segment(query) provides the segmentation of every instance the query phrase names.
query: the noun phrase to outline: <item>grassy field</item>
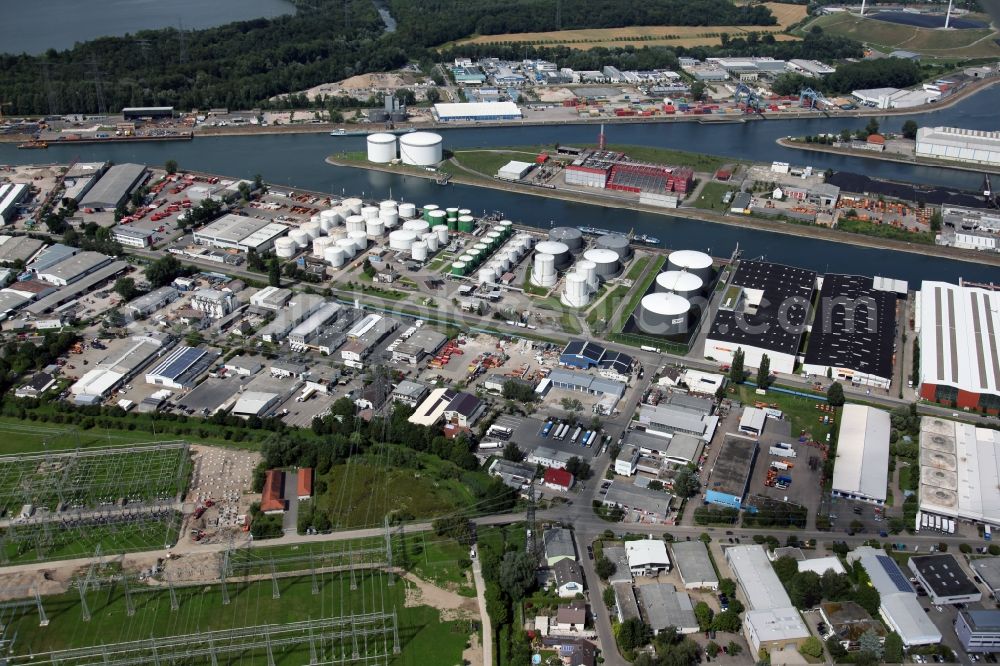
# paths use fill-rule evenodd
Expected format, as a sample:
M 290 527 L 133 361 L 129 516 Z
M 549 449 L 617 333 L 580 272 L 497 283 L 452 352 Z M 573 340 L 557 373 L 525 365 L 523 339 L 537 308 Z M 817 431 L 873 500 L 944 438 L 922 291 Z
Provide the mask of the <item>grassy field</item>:
M 603 298 L 594 305 L 588 313 L 586 319 L 588 325 L 592 328 L 596 327 L 599 323 L 609 321 L 618 305 L 620 304 L 628 290 L 625 286 L 617 286 Z
M 171 611 L 170 595 L 164 590 L 132 592 L 136 607 L 135 616 L 127 617 L 124 593 L 121 587 L 95 590 L 87 596 L 92 618 L 89 622 L 82 622 L 82 610 L 77 592 L 45 598 L 44 602 L 50 625 L 40 628 L 34 607 L 15 610 L 11 623 L 12 634 L 18 635 L 15 664 L 26 662 L 40 652 L 202 632 L 265 624 L 283 624 L 344 614 L 370 612 L 374 609 L 397 610 L 401 654 L 391 658 L 390 664 L 459 663 L 469 634 L 468 622 L 442 622 L 438 611 L 427 606 L 405 607 L 405 584 L 387 586 L 383 574 L 358 574 L 358 589 L 352 592 L 347 576 L 330 575 L 320 576 L 318 596 L 311 593 L 310 577 L 279 579 L 281 599 L 273 599 L 271 581 L 245 582 L 230 580 L 229 589 L 231 604 L 223 605 L 218 587 L 205 585 L 177 589 L 178 611 Z M 303 645 L 275 648 L 274 655 L 275 664 L 291 666 L 310 662 L 308 642 Z M 265 654 L 235 653 L 228 659 L 220 658 L 221 663 L 263 664 L 267 662 Z M 385 644 L 380 636 L 377 647 L 384 650 Z M 324 643 L 327 650 L 332 646 L 329 639 Z M 186 663 L 208 664 L 207 660 Z M 391 656 L 391 635 L 388 646 Z
M 755 387 L 743 384 L 736 387 L 737 393 L 730 396 L 736 398 L 745 404 L 753 405 L 758 402 L 772 404 L 778 409 L 784 412 L 791 422 L 793 437 L 798 437 L 800 432 L 804 431 L 817 441 L 825 441 L 826 435 L 836 429 L 836 425 L 825 425 L 820 422 L 821 417 L 828 413 L 822 412 L 815 407 L 824 401 L 770 391 L 765 395 L 756 395 Z M 840 409 L 833 415 L 839 420 Z
M 876 237 L 893 239 L 922 244 L 934 244 L 934 234 L 930 232 L 911 232 L 888 225 L 882 225 L 860 220 L 847 218 L 841 218 L 837 223 L 837 229 L 847 232 Z
M 641 278 L 637 278 L 637 287 L 632 290 L 630 299 L 622 310 L 618 321 L 614 326 L 614 331 L 619 332 L 628 320 L 629 317 L 636 308 L 650 286 L 655 279 L 666 259 L 663 255 L 656 255 L 652 260 L 650 267 Z
M 728 210 L 728 205 L 722 203 L 722 199 L 727 191 L 736 189 L 730 184 L 712 181 L 714 182 L 705 182 L 699 197 L 691 203 L 696 208 L 710 210 Z
M 598 47 L 660 45 L 683 46 L 687 47 L 716 45 L 720 44 L 720 35 L 725 32 L 734 37 L 753 32 L 760 34 L 773 34 L 777 40 L 797 39 L 790 35 L 780 34 L 789 26 L 801 20 L 806 16 L 807 8 L 803 5 L 792 5 L 776 3 L 765 3 L 778 21 L 777 26 L 636 26 L 601 29 L 587 29 L 477 36 L 459 40 L 457 44 L 473 43 L 486 44 L 514 42 L 528 44 L 551 45 L 564 45 L 579 49 L 590 49 Z
M 999 36 L 992 29 L 944 30 L 920 28 L 860 17 L 847 13 L 819 17 L 806 27 L 819 26 L 827 33 L 851 38 L 866 44 L 877 50 L 887 53 L 897 49 L 901 49 L 939 58 L 972 58 L 1000 56 L 1000 48 L 994 40 Z
M 636 259 L 629 268 L 624 277 L 627 280 L 636 281 L 643 273 L 647 265 L 652 257 L 649 254 Z
M 579 334 L 583 331 L 575 314 L 568 312 L 564 312 L 560 317 L 560 325 L 565 332 L 572 334 Z
M 685 151 L 623 144 L 609 144 L 606 149 L 625 153 L 633 160 L 650 162 L 667 165 L 688 167 L 699 172 L 714 172 L 722 166 L 733 163 L 733 159 L 714 156 L 709 154 L 697 153 Z M 595 143 L 589 147 L 596 147 Z
M 500 148 L 485 150 L 465 150 L 455 151 L 453 159 L 464 167 L 491 178 L 505 165 L 512 160 L 532 162 L 541 150 L 533 152 L 526 148 Z M 451 169 L 452 174 L 462 172 Z

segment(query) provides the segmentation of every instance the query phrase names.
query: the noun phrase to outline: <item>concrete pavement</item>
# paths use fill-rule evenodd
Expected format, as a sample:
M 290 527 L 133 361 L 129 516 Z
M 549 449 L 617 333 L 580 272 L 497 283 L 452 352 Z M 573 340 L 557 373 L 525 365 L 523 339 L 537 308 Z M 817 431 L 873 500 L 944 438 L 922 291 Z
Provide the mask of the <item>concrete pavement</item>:
M 486 609 L 485 590 L 485 582 L 482 574 L 481 563 L 477 555 L 473 561 L 473 575 L 476 587 L 478 604 L 482 622 L 483 647 L 484 657 L 484 666 L 492 666 L 493 646 L 493 630 L 491 620 Z

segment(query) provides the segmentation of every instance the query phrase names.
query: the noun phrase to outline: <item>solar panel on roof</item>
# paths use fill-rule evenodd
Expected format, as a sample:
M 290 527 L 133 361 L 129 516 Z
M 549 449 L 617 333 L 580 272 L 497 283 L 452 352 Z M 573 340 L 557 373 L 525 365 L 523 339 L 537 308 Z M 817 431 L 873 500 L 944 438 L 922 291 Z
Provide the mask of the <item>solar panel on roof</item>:
M 908 580 L 903 574 L 893 559 L 886 555 L 876 555 L 877 559 L 894 584 L 900 592 L 914 592 Z
M 200 349 L 195 348 L 191 348 L 186 350 L 180 355 L 166 366 L 159 374 L 168 377 L 175 377 L 182 373 L 189 367 L 199 359 L 204 352 Z

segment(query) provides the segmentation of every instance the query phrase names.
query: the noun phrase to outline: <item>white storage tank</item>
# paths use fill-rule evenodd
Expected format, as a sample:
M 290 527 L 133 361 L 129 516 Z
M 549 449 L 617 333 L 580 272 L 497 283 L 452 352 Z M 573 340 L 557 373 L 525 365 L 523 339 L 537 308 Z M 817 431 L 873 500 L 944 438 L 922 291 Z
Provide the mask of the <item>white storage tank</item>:
M 497 276 L 495 270 L 488 266 L 486 266 L 479 269 L 477 282 L 480 284 L 494 283 Z
M 584 307 L 589 303 L 590 297 L 590 289 L 587 284 L 585 276 L 575 271 L 570 273 L 566 276 L 563 290 L 562 301 L 566 306 L 577 308 Z
M 438 237 L 436 233 L 432 232 L 428 232 L 422 236 L 421 240 L 427 245 L 429 253 L 433 253 L 437 252 L 439 248 Z
M 704 287 L 703 281 L 697 275 L 683 271 L 667 271 L 657 274 L 655 291 L 659 292 L 676 294 L 689 300 L 701 294 Z
M 509 269 L 511 265 L 508 253 L 498 253 L 495 260 L 499 265 L 502 270 L 505 271 Z
M 324 253 L 324 260 L 333 267 L 338 268 L 344 265 L 346 261 L 346 256 L 342 248 L 335 246 L 331 246 L 326 249 Z
M 425 233 L 430 230 L 430 225 L 427 221 L 420 219 L 414 219 L 412 220 L 408 220 L 402 224 L 402 229 L 412 231 L 419 235 Z
M 398 207 L 397 201 L 393 200 L 384 200 L 379 203 L 379 210 L 391 210 L 396 211 Z
M 556 269 L 561 269 L 568 265 L 570 261 L 570 254 L 569 247 L 564 243 L 553 241 L 542 241 L 535 246 L 536 253 L 551 255 L 554 259 Z
M 441 162 L 443 158 L 443 139 L 439 134 L 428 132 L 416 132 L 405 134 L 399 138 L 399 144 L 400 158 L 404 164 L 420 166 L 432 166 Z
M 276 256 L 280 258 L 289 258 L 294 257 L 298 250 L 298 247 L 296 241 L 290 237 L 283 237 L 275 240 L 274 244 Z
M 668 258 L 668 270 L 686 271 L 695 275 L 702 279 L 703 283 L 708 283 L 712 276 L 712 258 L 707 254 L 699 251 L 691 250 L 679 250 L 670 254 Z
M 604 249 L 592 249 L 586 251 L 583 256 L 585 260 L 595 263 L 597 277 L 600 279 L 606 279 L 617 274 L 620 270 L 621 266 L 618 254 L 612 250 Z
M 364 202 L 359 198 L 346 198 L 340 204 L 347 209 L 346 212 L 351 215 L 359 215 Z
M 579 252 L 583 247 L 583 235 L 581 231 L 574 227 L 563 226 L 551 229 L 548 235 L 549 240 L 552 241 L 564 243 L 569 249 L 573 253 Z
M 428 248 L 425 242 L 421 241 L 415 241 L 411 247 L 411 255 L 413 260 L 416 261 L 423 262 L 427 260 L 428 254 Z
M 375 206 L 363 206 L 361 211 L 361 215 L 365 221 L 371 220 L 378 219 L 380 209 Z
M 399 215 L 397 211 L 393 209 L 381 209 L 379 212 L 379 219 L 387 229 L 395 228 L 399 222 Z
M 597 266 L 595 262 L 589 260 L 585 258 L 577 262 L 574 270 L 584 276 L 588 286 L 592 290 L 596 290 L 598 286 Z
M 347 232 L 365 231 L 366 226 L 366 219 L 361 215 L 351 215 L 346 220 L 345 224 Z
M 637 312 L 636 321 L 640 330 L 648 334 L 668 336 L 684 335 L 688 330 L 691 310 L 691 306 L 687 299 L 672 293 L 654 292 L 643 297 Z
M 368 236 L 366 231 L 362 230 L 363 231 L 354 231 L 348 232 L 348 239 L 353 241 L 358 251 L 363 251 L 367 248 L 368 240 Z
M 437 235 L 438 239 L 439 245 L 446 245 L 449 241 L 449 235 L 448 228 L 446 224 L 437 225 L 432 228 L 432 231 Z
M 335 240 L 335 241 L 347 237 L 347 230 L 343 227 L 336 227 L 330 231 L 329 236 Z
M 502 276 L 506 272 L 498 261 L 494 260 L 487 263 L 485 266 L 493 270 L 497 277 L 498 278 Z
M 319 237 L 323 234 L 320 224 L 311 222 L 307 222 L 302 224 L 300 228 L 307 233 L 310 239 L 315 239 Z
M 367 221 L 365 230 L 368 237 L 373 238 L 381 237 L 385 232 L 385 225 L 381 220 L 377 219 Z
M 411 203 L 401 203 L 398 207 L 399 218 L 400 217 L 404 219 L 411 219 L 417 216 L 416 206 Z
M 413 243 L 417 238 L 417 234 L 412 231 L 404 229 L 397 229 L 389 233 L 389 245 L 391 250 L 398 251 L 409 251 Z
M 612 250 L 617 253 L 619 257 L 622 261 L 626 261 L 632 257 L 632 248 L 629 240 L 625 235 L 616 233 L 602 235 L 596 239 L 595 248 Z
M 370 162 L 382 164 L 388 163 L 396 159 L 397 149 L 397 139 L 394 134 L 379 132 L 367 136 L 367 157 Z
M 550 287 L 555 285 L 557 278 L 555 264 L 555 257 L 550 254 L 540 252 L 535 254 L 531 277 L 531 282 L 538 286 L 546 287 Z
M 319 222 L 322 230 L 327 233 L 332 229 L 337 226 L 342 219 L 337 211 L 331 209 L 322 211 L 319 216 L 320 218 Z
M 357 247 L 355 241 L 349 238 L 343 238 L 336 241 L 336 247 L 343 251 L 346 259 L 350 259 L 354 257 L 357 251 Z
M 294 229 L 289 232 L 288 236 L 296 245 L 299 249 L 306 248 L 310 244 L 312 240 L 307 232 L 300 228 L 298 229 Z
M 528 233 L 522 233 L 516 237 L 519 241 L 523 243 L 525 249 L 530 250 L 535 247 L 536 240 L 534 236 Z
M 312 252 L 315 257 L 323 258 L 325 250 L 334 244 L 334 240 L 328 236 L 322 236 L 312 241 Z

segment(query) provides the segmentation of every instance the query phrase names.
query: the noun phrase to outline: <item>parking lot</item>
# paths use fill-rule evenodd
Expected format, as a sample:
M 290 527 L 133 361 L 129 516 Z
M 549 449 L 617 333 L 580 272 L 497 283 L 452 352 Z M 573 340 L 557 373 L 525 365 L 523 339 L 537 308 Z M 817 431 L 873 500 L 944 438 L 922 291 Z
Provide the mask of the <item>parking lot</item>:
M 589 429 L 583 425 L 580 438 L 575 444 L 569 440 L 576 428 L 571 426 L 564 440 L 558 441 L 553 438 L 553 432 L 557 431 L 554 425 L 546 438 L 541 435 L 546 422 L 536 418 L 530 418 L 501 415 L 494 424 L 513 430 L 510 441 L 515 441 L 524 453 L 530 453 L 541 447 L 552 449 L 579 457 L 586 461 L 593 459 L 599 451 L 603 433 L 593 438 L 596 442 L 589 446 L 581 446 L 582 434 Z
M 310 428 L 313 418 L 327 414 L 335 401 L 342 396 L 331 391 L 328 395 L 316 391 L 310 398 L 303 402 L 297 401 L 302 392 L 294 392 L 280 405 L 276 408 L 276 412 L 282 413 L 286 408 L 289 412 L 282 417 L 282 421 L 289 426 L 303 428 Z
M 823 462 L 821 452 L 817 449 L 800 442 L 791 436 L 791 421 L 768 418 L 764 430 L 758 441 L 759 449 L 750 480 L 749 495 L 759 495 L 782 501 L 790 502 L 810 508 L 818 506 L 820 498 L 824 495 L 821 484 Z M 792 481 L 787 488 L 769 487 L 764 484 L 772 463 L 777 463 L 784 460 L 790 465 L 790 469 L 777 471 L 777 475 L 790 477 Z M 796 457 L 770 455 L 769 449 L 780 443 L 790 444 Z

